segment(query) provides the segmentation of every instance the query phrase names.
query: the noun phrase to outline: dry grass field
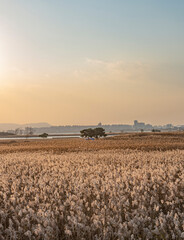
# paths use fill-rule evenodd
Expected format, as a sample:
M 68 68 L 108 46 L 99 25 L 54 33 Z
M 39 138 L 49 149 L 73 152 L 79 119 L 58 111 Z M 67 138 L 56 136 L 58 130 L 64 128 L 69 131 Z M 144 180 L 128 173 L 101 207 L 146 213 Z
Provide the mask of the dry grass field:
M 88 151 L 107 150 L 122 149 L 120 150 L 131 149 L 135 150 L 151 151 L 155 150 L 164 151 L 169 150 L 184 149 L 184 132 L 177 132 L 173 133 L 126 133 L 118 136 L 92 141 L 77 138 L 59 139 L 30 140 L 6 140 L 0 141 L 0 153 L 17 152 L 21 152 L 28 151 L 32 152 L 39 151 L 48 151 L 54 153 L 69 152 Z
M 50 140 L 4 141 L 0 142 L 0 240 L 10 239 L 15 240 L 87 240 L 139 240 L 184 239 L 184 133 L 148 133 L 137 134 L 125 134 L 116 137 L 92 141 L 81 139 L 64 139 Z

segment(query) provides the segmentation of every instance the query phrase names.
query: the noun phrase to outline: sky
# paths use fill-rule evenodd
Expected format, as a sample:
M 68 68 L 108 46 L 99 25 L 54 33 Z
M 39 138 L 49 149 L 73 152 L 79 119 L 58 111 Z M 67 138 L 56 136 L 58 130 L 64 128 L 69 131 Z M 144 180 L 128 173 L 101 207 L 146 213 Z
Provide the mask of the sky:
M 20 123 L 47 122 L 54 125 L 60 125 L 97 124 L 101 122 L 105 124 L 117 124 L 122 123 L 131 124 L 135 119 L 153 124 L 165 124 L 172 123 L 177 125 L 184 124 L 184 6 L 183 0 L 80 0 L 0 0 L 0 123 Z

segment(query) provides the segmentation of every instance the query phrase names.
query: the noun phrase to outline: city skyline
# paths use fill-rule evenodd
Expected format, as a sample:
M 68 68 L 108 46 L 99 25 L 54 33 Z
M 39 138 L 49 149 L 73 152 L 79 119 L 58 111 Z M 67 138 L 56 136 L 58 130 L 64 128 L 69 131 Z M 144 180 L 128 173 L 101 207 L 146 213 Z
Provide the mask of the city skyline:
M 35 123 L 18 124 L 14 123 L 0 123 L 0 132 L 4 131 L 6 132 L 7 131 L 12 133 L 15 131 L 25 132 L 23 131 L 28 128 L 35 129 L 41 130 L 46 131 L 46 132 L 51 130 L 51 133 L 53 128 L 57 130 L 61 134 L 63 130 L 68 132 L 68 128 L 70 132 L 77 129 L 82 129 L 85 127 L 96 127 L 94 126 L 109 128 L 113 127 L 118 128 L 119 131 L 124 130 L 130 129 L 135 130 L 153 130 L 154 128 L 158 128 L 164 130 L 164 129 L 177 130 L 183 130 L 184 128 L 184 124 L 180 125 L 175 125 L 171 123 L 168 123 L 163 125 L 146 123 L 147 122 L 141 122 L 137 120 L 132 121 L 134 122 L 128 124 L 126 123 L 115 123 L 111 124 L 99 122 L 95 124 L 91 124 L 81 125 L 82 124 L 75 125 L 77 124 L 71 125 L 52 125 L 48 123 L 45 122 Z

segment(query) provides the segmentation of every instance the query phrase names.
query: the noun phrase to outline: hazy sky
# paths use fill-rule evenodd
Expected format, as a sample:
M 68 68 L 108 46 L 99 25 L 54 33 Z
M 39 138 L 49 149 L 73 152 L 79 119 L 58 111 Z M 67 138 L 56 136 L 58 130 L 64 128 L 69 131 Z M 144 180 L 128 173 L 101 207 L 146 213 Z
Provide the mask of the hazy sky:
M 154 124 L 164 124 L 169 123 L 184 124 L 184 0 L 178 0 L 36 0 L 0 0 L 0 122 L 11 122 L 18 123 L 41 122 L 45 121 L 54 124 L 94 124 L 99 122 L 106 123 L 132 123 L 136 119 Z

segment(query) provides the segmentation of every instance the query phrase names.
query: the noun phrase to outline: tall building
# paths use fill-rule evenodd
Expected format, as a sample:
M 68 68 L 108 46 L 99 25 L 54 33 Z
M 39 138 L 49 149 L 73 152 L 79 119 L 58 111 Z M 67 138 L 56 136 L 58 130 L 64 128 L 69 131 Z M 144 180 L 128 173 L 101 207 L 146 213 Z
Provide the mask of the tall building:
M 138 121 L 136 120 L 134 120 L 134 127 L 136 127 L 138 123 Z
M 146 128 L 145 127 L 145 123 L 143 122 L 139 122 L 136 120 L 134 120 L 134 126 L 133 126 L 135 130 L 138 130 Z

